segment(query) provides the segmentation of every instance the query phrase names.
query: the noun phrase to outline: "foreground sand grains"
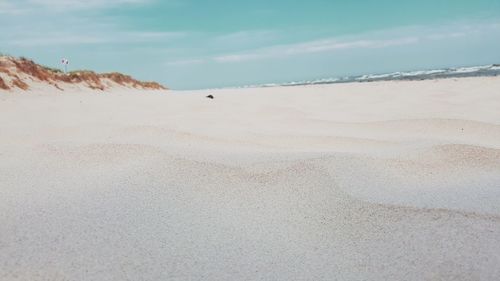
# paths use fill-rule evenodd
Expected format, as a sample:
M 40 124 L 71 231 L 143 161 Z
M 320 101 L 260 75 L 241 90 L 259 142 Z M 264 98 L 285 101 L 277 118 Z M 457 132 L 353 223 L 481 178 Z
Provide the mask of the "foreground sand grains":
M 206 92 L 158 94 L 115 93 L 111 94 L 70 93 L 61 96 L 48 93 L 0 94 L 0 280 L 498 280 L 500 276 L 500 114 L 500 78 L 475 78 L 469 79 L 395 83 L 391 82 L 307 87 L 210 91 L 218 98 L 208 101 Z

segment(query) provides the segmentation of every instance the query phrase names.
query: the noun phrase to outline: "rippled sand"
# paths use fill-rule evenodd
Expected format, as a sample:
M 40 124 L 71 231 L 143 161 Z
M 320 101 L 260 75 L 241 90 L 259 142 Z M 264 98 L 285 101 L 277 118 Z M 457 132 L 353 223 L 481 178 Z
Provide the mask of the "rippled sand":
M 500 78 L 466 78 L 411 82 L 385 82 L 273 88 L 159 93 L 117 92 L 113 93 L 67 92 L 0 93 L 0 280 L 499 280 L 500 273 Z M 205 99 L 208 94 L 215 95 L 215 100 Z

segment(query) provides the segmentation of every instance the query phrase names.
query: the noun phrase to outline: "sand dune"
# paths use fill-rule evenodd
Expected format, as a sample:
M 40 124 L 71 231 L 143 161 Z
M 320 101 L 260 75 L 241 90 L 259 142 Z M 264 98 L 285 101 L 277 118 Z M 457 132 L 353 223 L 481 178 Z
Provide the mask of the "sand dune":
M 232 89 L 185 92 L 133 92 L 126 90 L 100 94 L 82 91 L 61 94 L 45 91 L 26 94 L 0 92 L 0 280 L 499 280 L 500 274 L 500 77 L 405 82 L 386 82 L 252 89 Z M 205 99 L 208 94 L 215 95 L 215 100 Z
M 90 90 L 98 91 L 127 90 L 135 89 L 148 90 L 166 90 L 166 88 L 159 83 L 138 81 L 130 76 L 115 72 L 98 74 L 92 71 L 84 70 L 73 71 L 65 73 L 61 70 L 40 65 L 31 60 L 24 58 L 17 58 L 0 54 L 0 90 L 14 92 L 47 91 L 51 92 L 78 91 L 84 90 L 88 92 Z

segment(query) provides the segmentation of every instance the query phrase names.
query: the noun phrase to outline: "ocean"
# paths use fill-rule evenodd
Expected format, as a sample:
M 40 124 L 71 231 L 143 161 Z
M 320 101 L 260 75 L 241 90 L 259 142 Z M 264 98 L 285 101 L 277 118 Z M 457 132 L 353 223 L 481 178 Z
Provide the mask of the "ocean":
M 246 86 L 243 88 L 252 87 L 265 87 L 288 86 L 314 85 L 325 84 L 360 82 L 390 81 L 407 80 L 425 80 L 432 79 L 455 78 L 467 77 L 488 76 L 496 76 L 500 75 L 500 64 L 491 64 L 493 65 L 488 65 L 468 67 L 448 68 L 429 70 L 414 71 L 377 74 L 371 74 L 352 76 L 328 78 L 313 80 L 282 83 L 275 83 L 256 85 Z

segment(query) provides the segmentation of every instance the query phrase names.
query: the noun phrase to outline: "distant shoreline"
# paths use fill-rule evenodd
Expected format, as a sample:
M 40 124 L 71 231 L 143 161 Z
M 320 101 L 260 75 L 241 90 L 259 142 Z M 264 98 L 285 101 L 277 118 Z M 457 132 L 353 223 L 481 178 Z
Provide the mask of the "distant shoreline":
M 386 73 L 357 75 L 329 78 L 325 78 L 313 80 L 308 80 L 292 82 L 276 83 L 270 83 L 231 87 L 224 87 L 219 89 L 240 88 L 255 88 L 278 87 L 288 87 L 313 85 L 336 84 L 342 83 L 365 82 L 394 81 L 414 81 L 440 79 L 455 78 L 482 77 L 489 77 L 500 76 L 500 64 L 491 64 L 489 65 L 465 67 L 447 68 L 429 70 L 407 71 Z

